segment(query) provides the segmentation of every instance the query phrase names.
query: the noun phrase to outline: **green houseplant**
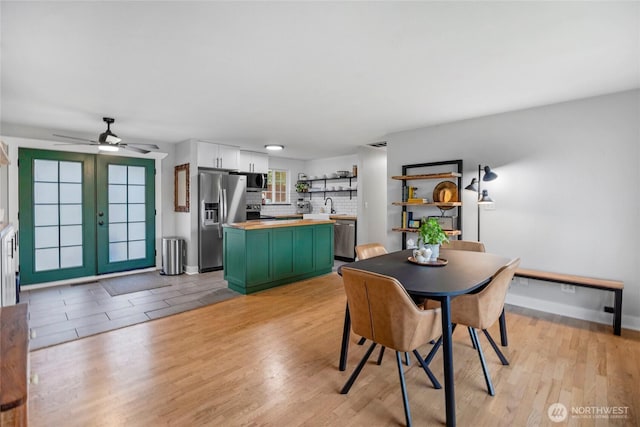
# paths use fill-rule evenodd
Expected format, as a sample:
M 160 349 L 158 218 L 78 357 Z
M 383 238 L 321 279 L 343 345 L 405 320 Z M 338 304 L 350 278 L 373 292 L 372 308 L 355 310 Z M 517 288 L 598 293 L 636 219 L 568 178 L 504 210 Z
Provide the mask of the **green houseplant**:
M 418 244 L 422 243 L 423 245 L 431 250 L 431 260 L 436 260 L 439 255 L 439 250 L 440 244 L 449 240 L 447 236 L 435 218 L 431 218 L 427 219 L 423 217 L 421 224 L 418 230 Z

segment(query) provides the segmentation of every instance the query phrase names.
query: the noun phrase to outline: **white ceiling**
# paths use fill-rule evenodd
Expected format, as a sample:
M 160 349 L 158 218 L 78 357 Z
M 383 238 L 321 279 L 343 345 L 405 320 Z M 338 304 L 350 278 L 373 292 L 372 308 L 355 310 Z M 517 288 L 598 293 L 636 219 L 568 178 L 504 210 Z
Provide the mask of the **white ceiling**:
M 285 144 L 282 156 L 303 159 L 337 156 L 355 152 L 355 147 L 385 139 L 387 133 L 640 87 L 640 3 L 636 2 L 106 2 L 1 2 L 1 133 L 25 136 L 49 135 L 54 132 L 95 138 L 104 128 L 103 115 L 117 118 L 112 130 L 126 141 L 178 142 L 190 138 L 228 142 L 263 151 L 266 142 Z

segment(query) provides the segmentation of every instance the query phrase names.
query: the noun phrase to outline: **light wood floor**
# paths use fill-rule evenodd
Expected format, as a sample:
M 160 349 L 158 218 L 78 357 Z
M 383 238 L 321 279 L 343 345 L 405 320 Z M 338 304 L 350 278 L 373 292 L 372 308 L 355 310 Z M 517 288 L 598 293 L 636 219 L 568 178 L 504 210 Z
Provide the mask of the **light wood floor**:
M 31 370 L 39 375 L 39 384 L 29 386 L 29 414 L 31 426 L 298 426 L 392 426 L 405 424 L 395 359 L 388 351 L 381 367 L 370 361 L 347 396 L 338 392 L 366 348 L 357 346 L 353 335 L 347 372 L 340 372 L 337 367 L 345 301 L 340 277 L 333 274 L 121 329 L 31 352 Z M 521 426 L 554 425 L 547 416 L 548 406 L 557 402 L 576 407 L 628 407 L 626 419 L 569 418 L 568 425 L 640 425 L 640 333 L 623 329 L 622 337 L 613 336 L 611 327 L 510 307 L 507 311 L 510 345 L 504 350 L 512 365 L 503 367 L 482 337 L 497 396 L 487 396 L 478 359 L 463 328 L 455 332 L 454 355 L 458 426 Z M 432 389 L 416 361 L 405 371 L 414 424 L 419 427 L 444 424 L 444 391 Z M 442 382 L 441 351 L 430 367 Z

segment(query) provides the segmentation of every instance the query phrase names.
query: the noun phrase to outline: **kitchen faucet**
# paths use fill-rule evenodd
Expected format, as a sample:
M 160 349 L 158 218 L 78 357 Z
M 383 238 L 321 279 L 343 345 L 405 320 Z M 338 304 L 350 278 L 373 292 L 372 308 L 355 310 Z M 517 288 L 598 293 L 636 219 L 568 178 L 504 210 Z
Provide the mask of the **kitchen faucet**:
M 326 206 L 328 201 L 331 201 L 330 209 L 330 213 L 333 214 L 337 213 L 336 212 L 333 207 L 333 200 L 329 197 L 328 196 L 325 200 L 325 206 Z

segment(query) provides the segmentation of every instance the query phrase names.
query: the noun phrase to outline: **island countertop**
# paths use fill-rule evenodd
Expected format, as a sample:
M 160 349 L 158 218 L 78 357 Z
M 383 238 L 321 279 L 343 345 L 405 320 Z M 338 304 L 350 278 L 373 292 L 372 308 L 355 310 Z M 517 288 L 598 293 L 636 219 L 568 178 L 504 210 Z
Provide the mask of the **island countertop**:
M 321 224 L 331 224 L 336 222 L 333 220 L 313 220 L 298 219 L 294 220 L 257 220 L 244 222 L 232 223 L 224 226 L 227 227 L 248 230 L 252 230 L 276 228 L 284 227 L 305 226 Z
M 332 220 L 357 220 L 357 216 L 356 215 L 334 214 L 330 214 L 329 218 Z M 277 219 L 286 218 L 303 218 L 303 214 L 284 214 L 280 215 L 275 215 L 273 216 Z

